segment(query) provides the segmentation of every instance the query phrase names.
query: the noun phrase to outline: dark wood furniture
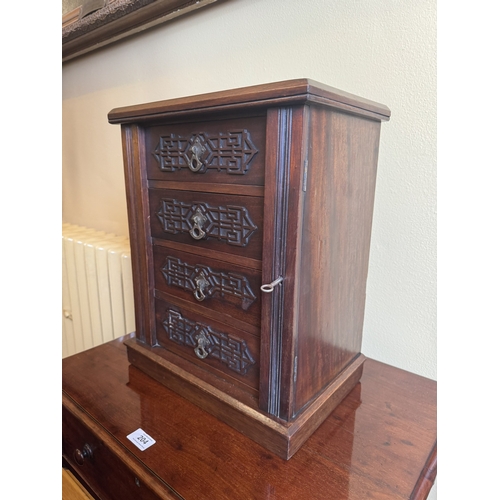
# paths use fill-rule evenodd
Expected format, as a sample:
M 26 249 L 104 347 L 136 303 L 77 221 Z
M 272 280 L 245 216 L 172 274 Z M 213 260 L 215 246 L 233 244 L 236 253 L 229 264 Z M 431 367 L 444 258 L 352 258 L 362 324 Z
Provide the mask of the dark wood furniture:
M 290 460 L 285 461 L 156 381 L 128 363 L 122 338 L 63 360 L 63 461 L 95 497 L 104 500 L 152 499 L 223 500 L 251 499 L 302 500 L 306 498 L 345 500 L 360 500 L 370 498 L 423 500 L 427 497 L 436 475 L 436 382 L 370 359 L 366 359 L 361 381 Z M 125 437 L 140 427 L 157 442 L 145 451 L 141 451 Z
M 387 107 L 305 79 L 288 81 L 116 109 L 109 113 L 109 122 L 122 125 L 122 132 L 132 253 L 137 339 L 127 344 L 131 363 L 285 459 L 291 457 L 360 379 L 364 356 L 360 353 L 380 127 L 390 114 Z

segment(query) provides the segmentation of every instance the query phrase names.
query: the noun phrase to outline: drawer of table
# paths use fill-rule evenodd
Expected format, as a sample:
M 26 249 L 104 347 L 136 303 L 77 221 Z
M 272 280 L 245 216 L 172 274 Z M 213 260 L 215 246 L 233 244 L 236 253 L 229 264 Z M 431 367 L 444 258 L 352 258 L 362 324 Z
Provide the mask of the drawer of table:
M 76 417 L 74 412 L 83 412 L 63 406 L 62 413 L 62 436 L 63 456 L 76 473 L 99 498 L 113 500 L 135 500 L 139 498 L 143 500 L 174 499 L 179 498 L 163 484 L 151 484 L 155 482 L 139 463 L 127 450 L 121 448 L 119 443 L 109 443 L 113 438 L 108 436 L 103 429 L 101 436 L 89 427 L 99 425 L 86 418 L 90 421 L 86 424 Z
M 149 179 L 169 181 L 264 185 L 264 174 L 266 131 L 266 116 L 253 117 L 171 124 L 150 127 L 146 128 L 146 157 L 147 175 Z
M 159 245 L 153 245 L 155 288 L 161 291 L 188 301 L 201 311 L 208 309 L 225 315 L 229 315 L 239 320 L 260 328 L 261 310 L 261 271 L 244 267 Z
M 261 261 L 262 255 L 263 221 L 263 198 L 250 196 L 232 195 L 163 189 L 149 189 L 149 196 L 151 215 L 151 233 L 153 237 L 195 246 L 199 249 L 208 249 L 242 256 Z
M 218 376 L 227 381 L 232 381 L 242 388 L 248 387 L 253 391 L 258 390 L 259 380 L 260 350 L 260 338 L 226 324 L 221 321 L 216 321 L 201 314 L 175 305 L 165 300 L 155 299 L 156 319 L 156 331 L 157 341 L 160 346 L 184 358 L 197 366 Z

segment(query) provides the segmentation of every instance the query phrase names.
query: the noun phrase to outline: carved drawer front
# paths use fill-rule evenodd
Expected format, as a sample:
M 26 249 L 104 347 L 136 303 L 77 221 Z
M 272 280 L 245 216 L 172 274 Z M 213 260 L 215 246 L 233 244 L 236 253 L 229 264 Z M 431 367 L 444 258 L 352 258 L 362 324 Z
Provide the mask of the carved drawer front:
M 191 303 L 201 312 L 205 309 L 234 317 L 240 320 L 260 328 L 261 296 L 260 288 L 261 282 L 261 271 L 242 267 L 229 263 L 208 258 L 198 255 L 179 251 L 163 246 L 155 245 L 153 249 L 155 277 L 155 288 L 170 295 L 174 295 Z
M 200 249 L 215 250 L 261 260 L 262 248 L 263 199 L 259 197 L 243 196 L 161 189 L 150 189 L 151 231 L 153 238 L 159 238 L 185 244 L 189 244 Z
M 209 319 L 194 311 L 177 307 L 166 301 L 156 299 L 157 342 L 164 348 L 229 381 L 233 380 L 237 381 L 239 386 L 246 386 L 257 391 L 258 387 L 260 349 L 260 343 L 258 338 L 221 322 Z
M 129 452 L 123 449 L 122 453 L 129 456 L 127 460 L 136 464 L 136 472 L 132 471 L 125 463 L 122 457 L 117 456 L 108 446 L 104 440 L 100 438 L 63 406 L 62 421 L 62 437 L 63 455 L 69 463 L 100 498 L 108 500 L 135 500 L 139 498 L 146 500 L 156 500 L 160 497 L 147 485 L 150 479 L 137 473 L 137 468 L 142 468 Z M 178 498 L 166 491 L 163 498 Z
M 146 145 L 147 155 L 146 162 L 148 179 L 155 180 L 191 182 L 264 185 L 264 169 L 266 122 L 265 117 L 249 117 L 227 120 L 219 120 L 191 123 L 181 123 L 151 127 L 146 130 Z

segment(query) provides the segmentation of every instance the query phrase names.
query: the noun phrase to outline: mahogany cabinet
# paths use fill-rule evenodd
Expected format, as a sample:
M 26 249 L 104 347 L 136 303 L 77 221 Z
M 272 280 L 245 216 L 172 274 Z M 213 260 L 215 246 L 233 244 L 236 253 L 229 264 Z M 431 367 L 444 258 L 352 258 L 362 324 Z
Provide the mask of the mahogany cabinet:
M 304 79 L 288 81 L 116 109 L 109 113 L 109 123 L 121 124 L 134 281 L 136 338 L 127 342 L 130 363 L 283 458 L 288 460 L 361 378 L 364 356 L 360 354 L 379 139 L 381 122 L 390 118 L 388 107 Z

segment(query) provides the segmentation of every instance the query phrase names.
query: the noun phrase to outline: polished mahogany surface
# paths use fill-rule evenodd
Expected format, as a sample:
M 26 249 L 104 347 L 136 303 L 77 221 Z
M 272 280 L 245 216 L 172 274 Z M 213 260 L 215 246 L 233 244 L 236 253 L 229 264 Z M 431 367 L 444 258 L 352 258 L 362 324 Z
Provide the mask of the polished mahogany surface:
M 121 456 L 128 456 L 165 485 L 165 498 L 171 498 L 173 492 L 186 499 L 337 499 L 426 499 L 436 476 L 436 382 L 369 359 L 365 363 L 361 381 L 289 461 L 283 460 L 149 377 L 128 363 L 122 338 L 63 360 L 63 392 L 70 402 L 83 411 L 104 441 L 123 449 Z M 156 440 L 156 444 L 142 452 L 125 437 L 139 427 Z

